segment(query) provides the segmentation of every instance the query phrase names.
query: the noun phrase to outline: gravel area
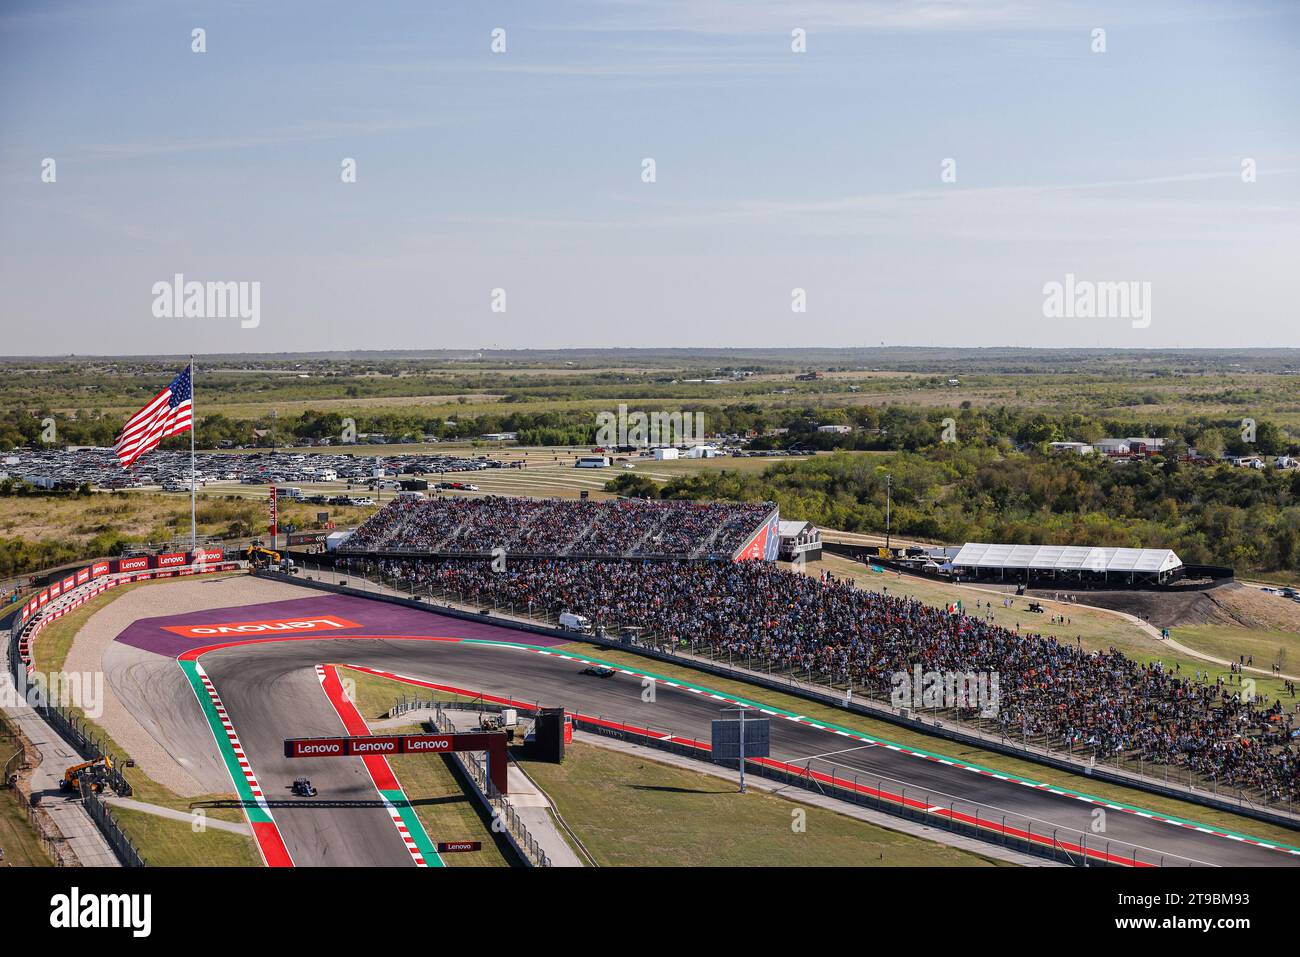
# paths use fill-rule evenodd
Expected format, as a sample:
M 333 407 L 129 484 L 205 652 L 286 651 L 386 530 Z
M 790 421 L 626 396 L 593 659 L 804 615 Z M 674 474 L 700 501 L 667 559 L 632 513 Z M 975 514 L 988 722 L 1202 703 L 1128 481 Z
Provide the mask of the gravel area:
M 104 672 L 103 660 L 115 637 L 138 619 L 263 603 L 304 597 L 302 588 L 243 575 L 220 578 L 189 578 L 151 583 L 128 592 L 110 593 L 114 599 L 95 612 L 75 637 L 64 667 L 67 672 Z M 103 714 L 96 720 L 150 778 L 184 798 L 209 792 L 132 715 L 119 698 L 108 680 L 104 681 Z M 167 667 L 163 680 L 171 680 L 170 672 L 183 681 L 180 671 L 173 661 L 159 658 Z

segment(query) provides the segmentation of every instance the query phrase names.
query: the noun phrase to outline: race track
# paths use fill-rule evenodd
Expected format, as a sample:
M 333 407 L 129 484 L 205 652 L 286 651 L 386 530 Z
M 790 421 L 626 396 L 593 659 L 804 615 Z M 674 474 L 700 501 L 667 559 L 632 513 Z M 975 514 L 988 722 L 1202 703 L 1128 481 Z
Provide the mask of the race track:
M 557 643 L 544 636 L 365 599 L 307 592 L 308 598 L 138 621 L 119 635 L 104 663 L 109 682 L 126 705 L 184 767 L 214 790 L 230 790 L 233 777 L 256 830 L 261 814 L 271 820 L 258 834 L 277 833 L 289 860 L 271 861 L 299 865 L 412 865 L 412 858 L 360 759 L 284 759 L 283 738 L 343 733 L 342 721 L 323 691 L 315 666 L 325 663 L 357 665 L 499 697 L 530 702 L 703 741 L 725 702 L 708 694 L 705 674 L 696 689 L 658 680 L 653 701 L 643 701 L 643 676 L 623 672 L 607 680 L 580 674 L 585 664 L 549 650 Z M 1233 836 L 1006 779 L 782 716 L 772 719 L 772 758 L 893 791 L 905 786 L 913 800 L 923 797 L 938 812 L 970 815 L 1040 835 L 1059 831 L 1061 843 L 1077 843 L 1082 833 L 1089 849 L 1144 864 L 1300 865 L 1300 854 Z M 320 792 L 315 799 L 292 798 L 289 787 L 294 777 L 308 775 Z M 220 749 L 223 733 L 237 736 L 242 762 Z M 205 689 L 210 689 L 225 712 L 199 707 Z M 1093 830 L 1098 805 L 1106 809 L 1104 831 Z M 749 701 L 761 704 L 764 692 L 756 687 Z M 934 750 L 941 754 L 946 743 L 936 738 Z M 654 662 L 647 658 L 644 671 L 654 674 Z

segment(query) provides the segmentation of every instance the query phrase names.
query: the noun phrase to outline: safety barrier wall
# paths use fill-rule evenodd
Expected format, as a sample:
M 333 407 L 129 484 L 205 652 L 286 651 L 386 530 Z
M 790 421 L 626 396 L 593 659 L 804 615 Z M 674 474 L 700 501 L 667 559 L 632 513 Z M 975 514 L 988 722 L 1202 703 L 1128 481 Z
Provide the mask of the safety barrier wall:
M 48 625 L 111 588 L 135 582 L 239 570 L 241 566 L 237 561 L 218 561 L 174 567 L 140 567 L 137 571 L 135 559 L 120 559 L 96 564 L 73 576 L 31 598 L 16 614 L 16 626 L 19 630 L 16 652 L 13 657 L 24 665 L 28 674 L 34 670 L 31 643 Z M 143 556 L 141 560 L 151 560 L 170 556 Z M 52 601 L 56 606 L 51 612 L 44 611 Z M 88 584 L 89 588 L 79 594 L 76 590 Z M 78 596 L 70 602 L 65 599 L 74 594 Z M 64 587 L 70 578 L 74 582 L 70 587 Z M 98 569 L 102 565 L 105 570 L 92 572 L 92 568 Z
M 1068 757 L 1021 747 L 1011 740 L 924 720 L 920 715 L 903 716 L 880 703 L 830 694 L 793 679 L 787 680 L 733 668 L 721 663 L 675 653 L 657 647 L 505 618 L 489 620 L 508 628 L 574 641 L 583 641 L 805 699 L 921 733 L 1079 775 L 1223 811 L 1293 829 L 1300 829 L 1300 815 L 1252 803 L 1239 795 L 1235 799 L 1173 783 L 1166 783 L 1147 775 L 1084 763 Z M 301 586 L 403 605 L 466 620 L 482 622 L 486 614 L 424 600 L 393 595 L 273 572 L 258 572 Z M 344 575 L 366 582 L 355 571 Z
M 225 561 L 223 548 L 206 546 L 190 552 L 175 552 L 97 560 L 86 566 L 54 574 L 44 589 L 28 597 L 21 607 L 21 618 L 25 623 L 50 601 L 71 590 L 92 580 L 108 576 L 152 571 L 157 577 L 166 577 L 167 573 L 220 564 Z

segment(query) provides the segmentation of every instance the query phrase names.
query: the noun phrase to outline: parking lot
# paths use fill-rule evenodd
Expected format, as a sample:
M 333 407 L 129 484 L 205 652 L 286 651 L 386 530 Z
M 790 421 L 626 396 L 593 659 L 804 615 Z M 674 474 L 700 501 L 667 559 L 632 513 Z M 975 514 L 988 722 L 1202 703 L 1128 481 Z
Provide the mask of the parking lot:
M 196 476 L 200 487 L 215 490 L 261 485 L 318 484 L 330 487 L 358 485 L 399 475 L 435 475 L 486 471 L 508 467 L 506 462 L 488 456 L 429 453 L 376 456 L 356 453 L 291 450 L 278 452 L 264 451 L 241 454 L 198 452 L 195 457 Z M 74 488 L 86 483 L 97 489 L 156 489 L 188 492 L 190 487 L 190 453 L 158 450 L 138 460 L 130 470 L 124 469 L 111 449 L 16 449 L 0 457 L 0 479 L 9 477 L 47 488 Z

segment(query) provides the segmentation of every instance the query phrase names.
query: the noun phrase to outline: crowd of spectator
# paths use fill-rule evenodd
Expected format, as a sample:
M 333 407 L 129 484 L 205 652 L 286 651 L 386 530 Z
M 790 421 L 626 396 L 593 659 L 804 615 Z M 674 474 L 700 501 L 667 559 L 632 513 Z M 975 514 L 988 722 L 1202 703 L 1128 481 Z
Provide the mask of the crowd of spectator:
M 576 555 L 581 556 L 731 558 L 776 506 L 772 503 L 744 504 L 718 502 L 658 501 L 636 499 L 611 501 L 540 499 L 489 496 L 481 498 L 399 499 L 384 507 L 359 527 L 341 550 L 347 553 L 414 551 L 447 555 L 464 554 L 485 555 L 500 549 L 515 555 Z
M 416 589 L 432 586 L 457 592 L 469 603 L 515 606 L 518 610 L 578 613 L 613 633 L 628 625 L 667 638 L 679 646 L 753 662 L 755 666 L 828 677 L 869 696 L 889 698 L 894 676 L 920 665 L 924 671 L 996 674 L 1000 695 L 993 721 L 1007 736 L 1047 741 L 1105 761 L 1117 756 L 1184 767 L 1222 786 L 1247 788 L 1278 802 L 1295 799 L 1300 778 L 1292 732 L 1293 714 L 1278 700 L 1267 706 L 1244 692 L 1240 675 L 1183 674 L 1156 663 L 1140 663 L 1117 651 L 1092 652 L 1048 636 L 1020 633 L 985 620 L 899 597 L 857 589 L 851 583 L 790 573 L 764 562 L 669 563 L 586 560 L 510 560 L 505 563 L 446 559 L 368 562 L 368 569 Z

